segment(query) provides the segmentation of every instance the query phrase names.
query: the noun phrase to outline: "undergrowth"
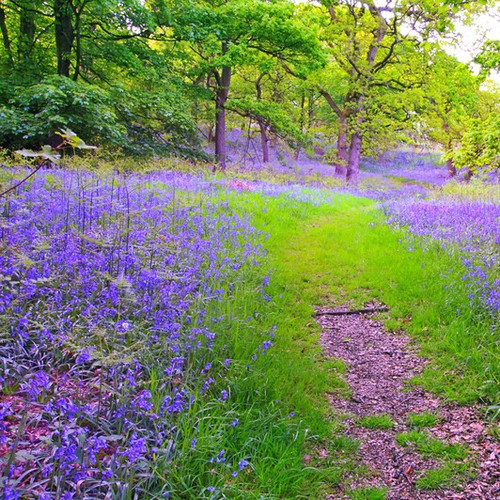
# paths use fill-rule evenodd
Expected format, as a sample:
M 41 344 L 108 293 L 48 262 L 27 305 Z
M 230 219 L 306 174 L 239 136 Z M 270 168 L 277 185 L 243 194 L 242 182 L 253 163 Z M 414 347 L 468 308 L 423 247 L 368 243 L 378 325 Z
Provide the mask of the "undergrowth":
M 172 228 L 180 227 L 173 214 L 206 217 L 215 206 L 223 217 L 249 216 L 266 254 L 260 266 L 244 265 L 227 274 L 227 280 L 210 282 L 212 296 L 202 298 L 181 326 L 207 328 L 216 336 L 210 351 L 202 353 L 208 367 L 197 382 L 193 366 L 201 363 L 193 356 L 187 369 L 192 378 L 193 399 L 187 411 L 175 419 L 160 447 L 147 449 L 149 472 L 126 473 L 109 487 L 114 498 L 133 498 L 135 490 L 158 498 L 168 494 L 175 498 L 262 498 L 311 498 L 336 489 L 348 470 L 353 470 L 359 443 L 340 434 L 338 420 L 330 415 L 325 392 L 347 397 L 349 390 L 342 376 L 346 369 L 340 361 L 326 360 L 318 345 L 319 327 L 312 319 L 315 305 L 347 304 L 355 308 L 374 298 L 390 306 L 386 325 L 394 330 L 405 328 L 431 363 L 414 382 L 453 401 L 492 404 L 498 396 L 498 367 L 494 331 L 494 318 L 478 306 L 469 306 L 469 286 L 461 280 L 464 265 L 438 245 L 409 248 L 402 245 L 406 232 L 389 228 L 374 201 L 345 194 L 329 194 L 327 199 L 305 191 L 291 197 L 286 193 L 273 196 L 247 190 L 242 192 L 204 181 L 193 195 L 183 196 L 185 178 L 163 210 L 172 212 Z M 79 351 L 78 340 L 85 337 L 92 347 L 104 345 L 117 358 L 106 362 L 122 362 L 123 353 L 133 352 L 143 365 L 140 383 L 152 411 L 159 412 L 180 383 L 174 376 L 166 386 L 161 380 L 166 366 L 149 344 L 151 332 L 144 327 L 140 343 L 129 333 L 120 349 L 113 350 L 114 338 L 97 331 L 83 332 L 82 337 L 69 337 L 56 355 L 65 360 L 60 372 L 71 373 L 71 364 Z M 402 444 L 413 443 L 422 453 L 439 454 L 444 460 L 443 478 L 450 460 L 463 460 L 467 452 L 429 439 L 414 430 L 400 440 Z M 352 490 L 352 498 L 383 498 L 384 490 Z M 377 415 L 364 423 L 367 427 L 388 428 L 393 422 Z M 225 389 L 212 389 L 203 395 L 208 370 Z M 3 400 L 19 392 L 20 382 L 3 385 Z M 439 483 L 432 470 L 419 480 L 422 488 Z M 416 430 L 433 423 L 432 418 L 410 417 Z M 10 481 L 9 460 L 18 460 L 15 454 L 3 457 L 5 479 Z M 107 439 L 112 444 L 118 430 L 110 418 Z M 208 217 L 202 241 L 209 241 L 213 226 Z M 155 177 L 143 185 L 148 188 L 165 189 Z M 83 243 L 100 249 L 108 244 L 82 238 Z M 85 366 L 96 375 L 104 364 L 101 358 L 99 364 Z M 304 460 L 305 453 L 312 457 L 308 466 Z M 174 297 L 173 305 L 177 307 L 181 298 Z M 244 240 L 235 238 L 244 249 Z M 182 244 L 187 245 L 192 241 L 187 237 Z M 126 290 L 126 282 L 116 285 Z M 325 459 L 318 450 L 325 449 Z

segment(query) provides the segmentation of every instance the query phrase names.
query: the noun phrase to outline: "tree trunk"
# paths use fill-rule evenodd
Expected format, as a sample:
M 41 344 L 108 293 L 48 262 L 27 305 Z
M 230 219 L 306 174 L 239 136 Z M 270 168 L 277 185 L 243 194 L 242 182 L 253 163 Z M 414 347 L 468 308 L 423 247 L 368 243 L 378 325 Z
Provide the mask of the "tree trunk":
M 363 115 L 364 111 L 365 90 L 362 90 L 356 99 L 356 104 L 357 126 L 355 132 L 352 134 L 347 165 L 346 179 L 349 184 L 357 184 L 358 180 L 363 137 L 362 136 L 362 126 L 365 120 Z M 370 72 L 367 82 L 368 87 L 370 87 L 373 79 L 376 58 L 387 31 L 389 25 L 382 14 L 380 8 L 375 5 L 375 2 L 370 2 L 368 9 L 372 15 L 377 21 L 378 25 L 374 32 L 372 32 L 374 36 L 369 46 L 366 58 Z
M 81 17 L 83 9 L 80 9 L 75 16 L 75 25 L 74 29 L 75 35 L 74 34 L 75 42 L 76 59 L 75 66 L 75 71 L 73 76 L 73 80 L 77 81 L 80 75 L 82 64 L 82 58 L 81 35 Z
M 448 118 L 449 109 L 445 109 L 445 114 L 443 118 L 442 129 L 445 135 L 446 140 L 444 145 L 447 151 L 450 152 L 453 146 L 453 142 L 450 136 L 448 121 L 444 121 Z M 456 176 L 457 172 L 452 159 L 451 158 L 446 161 L 447 172 L 448 178 L 452 178 Z
M 451 178 L 455 177 L 457 173 L 457 172 L 456 168 L 452 159 L 451 158 L 446 161 L 446 162 L 448 177 Z
M 308 94 L 308 98 L 307 119 L 307 130 L 309 130 L 312 126 L 314 119 L 314 103 L 311 92 L 309 92 Z
M 301 94 L 300 109 L 300 115 L 299 124 L 301 132 L 304 133 L 305 125 L 305 92 L 303 89 Z
M 21 69 L 25 63 L 29 60 L 34 43 L 36 29 L 34 12 L 22 9 L 20 13 L 19 35 L 20 35 L 19 39 L 18 50 L 19 62 Z
M 221 170 L 225 170 L 227 165 L 226 164 L 226 112 L 225 105 L 227 101 L 231 77 L 231 67 L 227 66 L 223 66 L 216 94 L 216 115 L 215 138 L 215 158 Z
M 10 65 L 13 66 L 14 64 L 14 58 L 13 60 L 11 45 L 8 31 L 6 23 L 5 9 L 1 6 L 0 2 L 0 30 L 2 34 L 3 45 L 8 56 Z
M 358 180 L 360 159 L 361 155 L 362 141 L 362 136 L 360 132 L 356 131 L 352 136 L 349 151 L 349 155 L 347 165 L 346 179 L 348 183 L 353 184 L 357 184 Z
M 263 163 L 268 163 L 269 161 L 269 153 L 268 140 L 266 128 L 266 124 L 260 119 L 258 121 L 260 130 L 261 142 L 262 147 Z
M 226 135 L 226 111 L 221 99 L 217 98 L 216 103 L 216 113 L 215 136 L 215 158 L 216 162 L 222 170 L 226 170 L 226 143 L 225 139 Z
M 263 163 L 269 163 L 269 149 L 268 144 L 267 129 L 266 125 L 264 121 L 260 116 L 257 119 L 259 125 L 261 140 L 262 153 L 263 159 Z M 261 101 L 262 97 L 262 84 L 261 86 L 262 79 L 269 73 L 265 72 L 260 74 L 255 83 L 256 89 L 256 96 L 258 101 Z
M 339 117 L 339 128 L 337 142 L 337 161 L 335 164 L 335 173 L 343 176 L 346 174 L 347 152 L 347 113 L 346 108 L 342 109 L 339 107 L 330 94 L 322 89 L 318 89 L 323 97 L 324 97 L 334 113 Z
M 58 75 L 69 77 L 70 73 L 70 61 L 74 40 L 74 31 L 72 19 L 72 11 L 70 3 L 70 0 L 54 0 L 55 33 L 57 60 L 57 71 Z
M 343 176 L 346 174 L 347 154 L 347 115 L 344 111 L 339 117 L 339 127 L 337 143 L 337 162 L 335 165 L 335 173 Z
M 214 127 L 213 123 L 211 123 L 208 130 L 207 140 L 209 143 L 213 143 L 215 140 L 214 131 Z

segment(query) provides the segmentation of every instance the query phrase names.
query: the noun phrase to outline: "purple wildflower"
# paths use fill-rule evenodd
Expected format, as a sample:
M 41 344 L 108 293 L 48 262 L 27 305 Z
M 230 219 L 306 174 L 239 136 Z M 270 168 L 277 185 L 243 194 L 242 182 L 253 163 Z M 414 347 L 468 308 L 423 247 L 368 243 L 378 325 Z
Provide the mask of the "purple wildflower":
M 243 459 L 239 461 L 238 466 L 239 471 L 241 471 L 250 464 L 249 463 L 247 460 Z
M 50 385 L 50 380 L 47 374 L 42 371 L 38 371 L 31 375 L 26 382 L 22 384 L 22 388 L 28 395 L 32 400 L 36 400 L 40 395 L 44 391 L 48 390 Z

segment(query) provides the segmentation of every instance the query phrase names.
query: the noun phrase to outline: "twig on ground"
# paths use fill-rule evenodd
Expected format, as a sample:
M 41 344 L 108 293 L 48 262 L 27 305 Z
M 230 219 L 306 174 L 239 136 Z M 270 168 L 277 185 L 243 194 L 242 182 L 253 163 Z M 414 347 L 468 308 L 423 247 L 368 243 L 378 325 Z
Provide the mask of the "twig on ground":
M 335 316 L 351 315 L 360 314 L 364 314 L 380 312 L 388 312 L 390 308 L 386 307 L 379 307 L 377 308 L 367 308 L 354 310 L 340 311 L 332 311 L 318 312 L 314 314 L 315 317 L 328 315 Z

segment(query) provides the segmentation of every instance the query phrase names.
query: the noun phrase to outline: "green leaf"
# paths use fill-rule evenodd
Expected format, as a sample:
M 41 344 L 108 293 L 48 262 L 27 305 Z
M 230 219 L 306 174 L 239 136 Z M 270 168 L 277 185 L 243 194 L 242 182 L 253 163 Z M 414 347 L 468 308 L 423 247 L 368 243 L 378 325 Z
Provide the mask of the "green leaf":
M 32 151 L 33 150 L 23 149 L 21 150 L 16 150 L 15 153 L 25 157 L 39 157 L 40 155 L 40 153 Z

